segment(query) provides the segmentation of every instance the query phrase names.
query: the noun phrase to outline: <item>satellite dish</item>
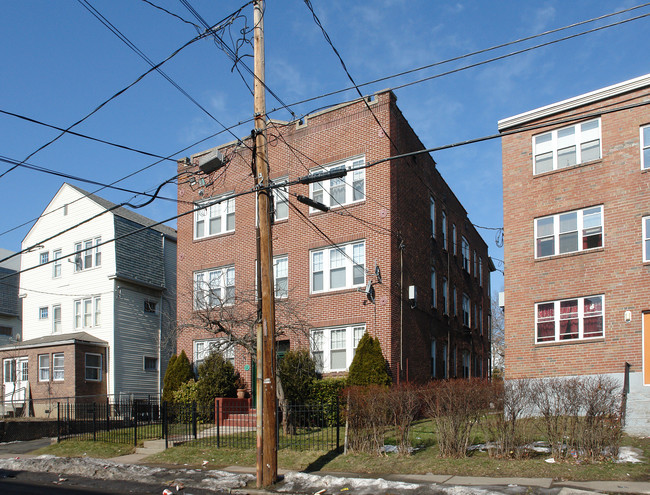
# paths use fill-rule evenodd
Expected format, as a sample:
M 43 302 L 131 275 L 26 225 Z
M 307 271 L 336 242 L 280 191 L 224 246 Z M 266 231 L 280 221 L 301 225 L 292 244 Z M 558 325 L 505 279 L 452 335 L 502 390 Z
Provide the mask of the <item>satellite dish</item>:
M 368 301 L 369 301 L 374 304 L 375 302 L 375 290 L 372 284 L 372 282 L 368 282 L 366 289 L 366 294 Z
M 376 263 L 375 270 L 375 274 L 377 281 L 377 283 L 381 284 L 382 283 L 382 279 L 380 269 L 378 265 Z

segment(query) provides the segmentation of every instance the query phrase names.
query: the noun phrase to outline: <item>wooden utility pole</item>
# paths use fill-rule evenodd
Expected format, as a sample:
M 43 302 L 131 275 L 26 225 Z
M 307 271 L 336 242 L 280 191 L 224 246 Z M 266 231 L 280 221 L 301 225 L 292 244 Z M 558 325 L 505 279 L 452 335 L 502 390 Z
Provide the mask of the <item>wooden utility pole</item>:
M 262 313 L 261 329 L 263 346 L 262 429 L 262 480 L 257 480 L 258 485 L 267 487 L 277 482 L 277 421 L 276 390 L 275 315 L 272 254 L 271 220 L 270 215 L 271 193 L 269 188 L 269 172 L 267 152 L 265 93 L 265 76 L 263 19 L 264 5 L 263 0 L 257 0 L 254 4 L 254 101 L 256 141 L 256 183 L 260 189 L 258 193 L 258 212 L 260 236 L 260 258 Z

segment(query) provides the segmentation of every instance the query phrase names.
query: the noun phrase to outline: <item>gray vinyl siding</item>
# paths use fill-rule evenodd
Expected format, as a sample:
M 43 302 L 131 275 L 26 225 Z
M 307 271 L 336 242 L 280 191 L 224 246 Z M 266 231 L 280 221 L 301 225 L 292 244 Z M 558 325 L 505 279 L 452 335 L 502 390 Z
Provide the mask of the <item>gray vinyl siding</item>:
M 144 370 L 144 356 L 158 357 L 158 350 L 160 319 L 160 292 L 141 288 L 120 281 L 116 284 L 120 287 L 116 292 L 115 306 L 114 343 L 115 368 L 114 372 L 115 380 L 115 393 L 155 395 L 159 393 L 158 388 L 158 373 Z M 158 312 L 154 314 L 144 312 L 144 303 L 145 299 L 158 302 Z
M 161 349 L 160 368 L 161 384 L 165 373 L 169 359 L 176 353 L 177 334 L 176 329 L 176 306 L 177 274 L 176 270 L 177 250 L 177 244 L 175 240 L 164 236 L 163 241 L 165 276 L 165 289 L 162 296 L 162 332 Z
M 118 216 L 114 216 L 115 224 L 115 238 L 119 240 L 115 241 L 116 267 L 117 277 L 161 288 L 165 287 L 165 269 L 163 257 L 163 245 L 161 233 L 151 229 L 141 231 L 123 238 L 119 237 L 142 228 L 142 225 L 136 223 Z
M 0 315 L 19 317 L 19 307 L 18 309 L 19 299 L 18 295 L 19 291 L 19 281 L 16 271 L 0 267 L 0 279 L 2 279 L 0 283 Z

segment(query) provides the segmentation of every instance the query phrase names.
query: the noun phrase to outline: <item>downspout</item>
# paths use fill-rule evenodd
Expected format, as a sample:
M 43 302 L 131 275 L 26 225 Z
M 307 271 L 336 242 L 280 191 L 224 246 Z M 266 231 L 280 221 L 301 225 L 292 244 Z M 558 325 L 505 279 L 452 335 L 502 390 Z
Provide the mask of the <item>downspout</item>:
M 158 353 L 158 362 L 157 385 L 157 389 L 160 399 L 162 396 L 161 384 L 162 364 L 162 351 L 163 325 L 163 303 L 164 299 L 163 295 L 166 287 L 166 267 L 165 244 L 165 237 L 161 232 L 162 262 L 163 260 L 163 288 L 160 294 L 159 311 L 159 330 Z

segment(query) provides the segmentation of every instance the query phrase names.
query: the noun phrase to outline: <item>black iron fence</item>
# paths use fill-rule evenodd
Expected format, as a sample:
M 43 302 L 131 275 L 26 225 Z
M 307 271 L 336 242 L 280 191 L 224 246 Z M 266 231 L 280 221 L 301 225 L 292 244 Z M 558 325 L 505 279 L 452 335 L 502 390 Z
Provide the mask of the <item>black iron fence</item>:
M 221 448 L 256 448 L 257 412 L 251 408 L 248 400 L 220 399 L 209 405 L 192 404 L 161 403 L 155 399 L 133 399 L 135 400 L 103 401 L 71 404 L 61 403 L 57 404 L 57 435 L 60 440 L 71 439 L 137 444 L 141 441 L 151 439 L 164 439 L 167 447 L 180 444 Z M 309 450 L 330 450 L 341 446 L 341 422 L 340 405 L 336 404 L 290 405 L 278 408 L 277 419 L 278 449 Z

